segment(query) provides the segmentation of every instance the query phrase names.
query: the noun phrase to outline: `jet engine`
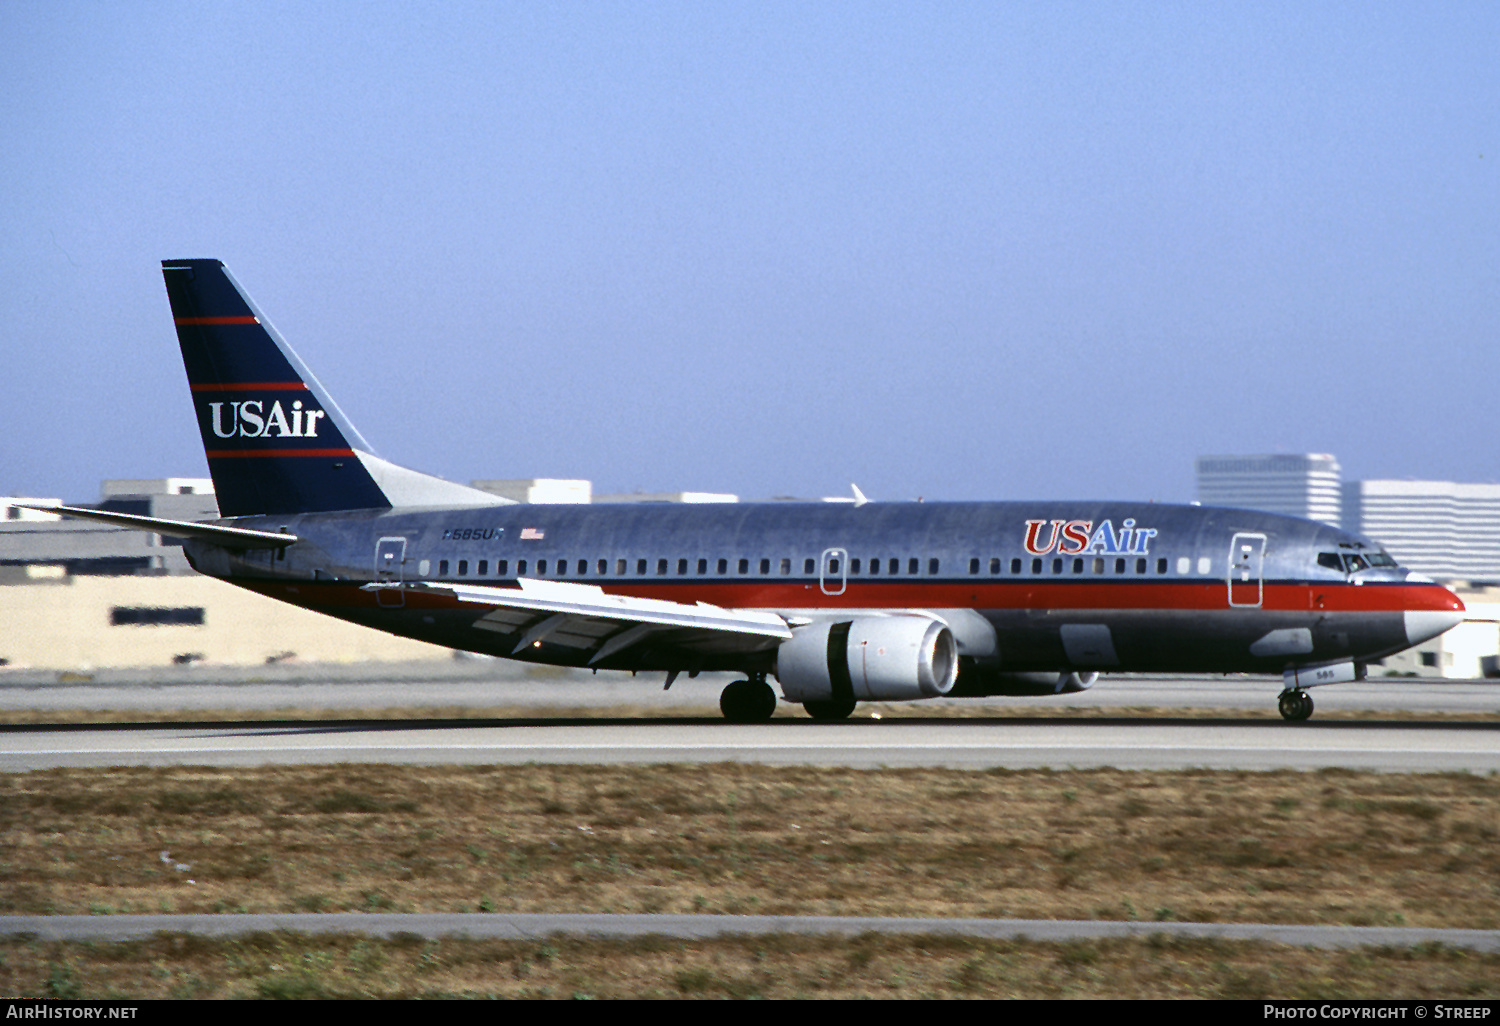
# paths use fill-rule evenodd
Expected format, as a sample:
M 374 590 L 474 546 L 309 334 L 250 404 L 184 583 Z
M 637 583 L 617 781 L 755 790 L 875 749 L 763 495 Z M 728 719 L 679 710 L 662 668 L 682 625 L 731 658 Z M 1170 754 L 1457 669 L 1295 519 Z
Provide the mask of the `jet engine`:
M 958 646 L 949 627 L 925 616 L 864 617 L 847 621 L 821 621 L 799 629 L 777 651 L 776 675 L 789 702 L 851 701 L 882 701 L 899 701 L 938 697 L 950 693 L 958 676 Z

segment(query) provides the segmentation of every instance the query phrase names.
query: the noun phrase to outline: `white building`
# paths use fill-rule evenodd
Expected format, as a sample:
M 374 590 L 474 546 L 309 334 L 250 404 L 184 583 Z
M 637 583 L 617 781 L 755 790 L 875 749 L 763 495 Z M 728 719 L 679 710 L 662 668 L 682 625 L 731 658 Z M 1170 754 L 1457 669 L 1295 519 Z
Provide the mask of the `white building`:
M 640 492 L 596 495 L 593 501 L 600 503 L 731 503 L 739 501 L 737 495 L 728 493 L 685 492 L 647 493 Z
M 1500 582 L 1500 485 L 1426 481 L 1371 480 L 1350 482 L 1344 486 L 1344 528 L 1380 542 L 1401 565 L 1439 579 L 1478 582 Z
M 1197 457 L 1196 468 L 1198 501 L 1205 505 L 1252 509 L 1307 518 L 1338 527 L 1341 523 L 1341 491 L 1340 468 L 1334 456 L 1327 454 L 1279 455 L 1214 455 Z
M 587 479 L 490 479 L 470 481 L 471 487 L 520 503 L 546 504 L 586 504 L 592 501 L 592 483 Z

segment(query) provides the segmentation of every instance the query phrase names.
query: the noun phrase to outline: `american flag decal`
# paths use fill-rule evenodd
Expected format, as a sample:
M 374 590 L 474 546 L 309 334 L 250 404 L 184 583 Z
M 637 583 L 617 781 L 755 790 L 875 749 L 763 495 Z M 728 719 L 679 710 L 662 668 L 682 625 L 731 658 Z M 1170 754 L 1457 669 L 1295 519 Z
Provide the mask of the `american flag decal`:
M 521 540 L 542 540 L 544 537 L 544 530 L 532 527 L 526 527 L 521 530 L 520 537 Z

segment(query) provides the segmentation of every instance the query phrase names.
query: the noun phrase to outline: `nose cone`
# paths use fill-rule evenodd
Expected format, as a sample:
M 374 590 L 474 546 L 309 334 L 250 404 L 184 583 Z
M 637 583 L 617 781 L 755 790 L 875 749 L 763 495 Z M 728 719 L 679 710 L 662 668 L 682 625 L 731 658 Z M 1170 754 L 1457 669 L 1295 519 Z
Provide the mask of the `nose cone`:
M 1408 577 L 1408 584 L 1421 584 L 1427 586 L 1411 590 L 1415 599 L 1404 612 L 1405 631 L 1410 645 L 1414 645 L 1438 636 L 1461 622 L 1464 617 L 1465 607 L 1461 599 L 1450 590 L 1413 574 Z

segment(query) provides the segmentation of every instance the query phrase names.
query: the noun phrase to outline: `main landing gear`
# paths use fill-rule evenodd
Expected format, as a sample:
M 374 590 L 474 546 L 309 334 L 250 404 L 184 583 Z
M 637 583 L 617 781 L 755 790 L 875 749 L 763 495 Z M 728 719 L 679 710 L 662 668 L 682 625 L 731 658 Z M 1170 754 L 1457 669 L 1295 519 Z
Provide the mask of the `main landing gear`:
M 1293 722 L 1305 721 L 1311 716 L 1314 707 L 1312 698 L 1306 691 L 1298 689 L 1284 690 L 1279 696 L 1278 703 L 1279 712 L 1285 720 Z
M 808 701 L 803 703 L 804 708 L 812 719 L 822 721 L 835 721 L 847 719 L 855 709 L 857 703 L 853 698 L 845 699 L 832 698 L 834 699 Z
M 775 712 L 777 700 L 774 690 L 767 682 L 765 672 L 752 673 L 749 679 L 732 682 L 721 692 L 720 707 L 726 720 L 733 723 L 754 723 L 768 721 Z

